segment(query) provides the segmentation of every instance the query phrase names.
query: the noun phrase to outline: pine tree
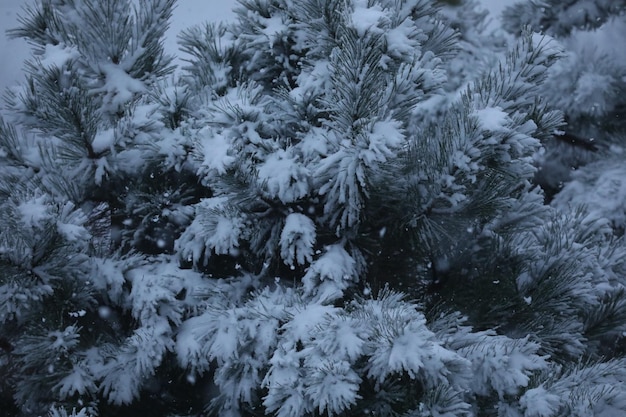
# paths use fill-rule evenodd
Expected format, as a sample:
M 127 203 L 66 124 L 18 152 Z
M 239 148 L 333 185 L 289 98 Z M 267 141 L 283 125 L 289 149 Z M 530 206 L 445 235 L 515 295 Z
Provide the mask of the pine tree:
M 189 222 L 190 210 L 183 205 L 194 202 L 194 188 L 184 173 L 167 169 L 156 143 L 164 128 L 178 122 L 175 103 L 176 91 L 165 87 L 173 68 L 161 44 L 174 4 L 173 0 L 147 0 L 136 3 L 125 0 L 85 1 L 44 0 L 26 9 L 19 26 L 10 35 L 27 38 L 33 46 L 33 57 L 26 65 L 26 80 L 22 87 L 8 92 L 8 117 L 0 123 L 0 204 L 2 215 L 0 230 L 0 318 L 3 343 L 1 365 L 3 403 L 21 415 L 63 415 L 76 408 L 78 415 L 112 414 L 123 415 L 119 405 L 137 403 L 145 408 L 159 385 L 167 383 L 169 368 L 162 366 L 173 345 L 174 328 L 194 302 L 184 297 L 200 278 L 196 274 L 170 271 L 167 257 L 152 256 L 171 252 L 175 232 Z
M 545 205 L 542 190 L 533 185 L 537 155 L 563 123 L 563 115 L 543 93 L 565 52 L 555 41 L 526 29 L 509 49 L 466 27 L 431 0 L 240 0 L 235 23 L 192 27 L 180 35 L 181 50 L 189 57 L 185 68 L 174 76 L 161 44 L 174 1 L 167 0 L 43 1 L 29 9 L 13 35 L 27 37 L 35 47 L 23 88 L 8 93 L 9 114 L 0 127 L 0 269 L 1 371 L 11 376 L 0 387 L 11 415 L 135 415 L 304 416 L 315 415 L 516 416 L 613 415 L 625 412 L 626 248 L 607 221 L 581 210 L 569 211 Z M 488 48 L 486 64 L 473 71 L 459 70 L 461 62 L 480 62 L 472 51 Z
M 567 125 L 554 141 L 546 143 L 547 149 L 539 179 L 550 195 L 557 193 L 568 181 L 573 180 L 557 199 L 557 205 L 580 204 L 597 205 L 598 200 L 607 202 L 594 209 L 598 217 L 609 217 L 620 234 L 625 226 L 623 207 L 624 186 L 621 179 L 625 169 L 621 162 L 626 135 L 626 104 L 624 100 L 626 89 L 626 57 L 621 46 L 622 40 L 626 34 L 626 1 L 588 1 L 568 0 L 570 1 L 520 2 L 506 9 L 503 18 L 504 26 L 511 32 L 516 33 L 524 25 L 529 25 L 534 29 L 554 37 L 563 45 L 565 56 L 552 68 L 543 94 L 550 103 L 564 112 Z M 605 171 L 607 163 L 611 168 Z

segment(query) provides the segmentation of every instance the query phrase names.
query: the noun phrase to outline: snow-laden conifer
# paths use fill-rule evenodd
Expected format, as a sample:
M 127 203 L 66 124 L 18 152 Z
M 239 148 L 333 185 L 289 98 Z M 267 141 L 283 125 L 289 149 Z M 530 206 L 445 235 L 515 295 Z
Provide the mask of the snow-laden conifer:
M 564 193 L 554 202 L 559 206 L 587 204 L 591 212 L 612 220 L 618 234 L 623 233 L 624 223 L 620 220 L 623 210 L 617 207 L 624 193 L 619 191 L 626 130 L 624 119 L 624 93 L 626 89 L 626 57 L 620 44 L 626 34 L 625 5 L 623 1 L 580 1 L 572 0 L 562 2 L 546 1 L 538 7 L 530 2 L 520 2 L 506 9 L 503 18 L 504 26 L 513 33 L 519 32 L 520 22 L 554 36 L 563 47 L 564 57 L 550 69 L 548 79 L 542 94 L 551 105 L 562 110 L 567 123 L 553 139 L 545 142 L 547 152 L 539 159 L 542 169 L 537 179 L 551 197 L 565 187 Z M 613 189 L 611 197 L 601 191 L 606 197 L 600 197 L 591 188 L 600 190 Z M 599 168 L 606 165 L 612 166 L 605 171 Z
M 0 393 L 14 415 L 150 415 L 291 416 L 327 415 L 510 416 L 614 415 L 626 411 L 623 378 L 626 255 L 613 224 L 594 212 L 550 207 L 533 181 L 542 146 L 563 128 L 563 115 L 547 92 L 551 78 L 569 57 L 563 44 L 523 27 L 508 47 L 480 32 L 481 12 L 468 14 L 473 26 L 430 0 L 303 0 L 241 0 L 234 23 L 187 28 L 179 37 L 187 62 L 175 76 L 160 43 L 174 2 L 157 0 L 45 1 L 28 9 L 15 35 L 29 37 L 36 48 L 23 86 L 8 93 L 8 112 L 0 127 L 0 268 L 0 370 L 11 376 L 0 384 Z M 473 54 L 488 47 L 484 60 Z

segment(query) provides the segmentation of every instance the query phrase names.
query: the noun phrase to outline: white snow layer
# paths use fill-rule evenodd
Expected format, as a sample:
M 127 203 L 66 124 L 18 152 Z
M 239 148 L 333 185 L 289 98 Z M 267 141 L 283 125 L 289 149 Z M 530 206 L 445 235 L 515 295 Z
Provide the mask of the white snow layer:
M 316 240 L 315 224 L 310 218 L 302 214 L 296 213 L 292 213 L 287 216 L 280 240 L 281 256 L 287 265 L 294 266 L 294 262 L 300 265 L 311 262 L 313 255 L 313 246 Z
M 33 228 L 41 227 L 42 223 L 53 217 L 52 216 L 50 203 L 47 196 L 43 195 L 38 197 L 34 197 L 27 201 L 23 202 L 18 205 L 18 211 L 21 216 L 21 221 L 26 227 Z
M 226 138 L 222 135 L 217 133 L 212 129 L 208 127 L 205 127 L 198 132 L 200 149 L 203 156 L 202 167 L 204 168 L 199 171 L 208 171 L 209 173 L 214 170 L 219 174 L 224 174 L 229 167 L 235 162 L 235 158 L 229 155 L 230 144 Z
M 145 87 L 143 82 L 132 77 L 121 65 L 117 65 L 110 63 L 105 63 L 100 66 L 100 70 L 105 76 L 104 85 L 93 91 L 97 93 L 104 93 L 105 97 L 104 101 L 109 108 L 108 111 L 115 112 L 133 99 L 135 95 L 144 91 Z
M 554 198 L 553 205 L 564 210 L 569 210 L 573 206 L 584 206 L 593 220 L 607 220 L 617 227 L 626 228 L 626 163 L 622 155 L 618 155 L 614 160 L 604 160 L 587 166 L 573 173 L 572 179 Z
M 43 67 L 57 67 L 61 68 L 64 64 L 72 59 L 77 58 L 81 55 L 80 54 L 76 47 L 69 47 L 62 44 L 55 45 L 47 44 L 43 53 L 40 58 L 40 62 Z
M 378 22 L 385 18 L 386 14 L 379 5 L 373 5 L 372 7 L 368 7 L 368 2 L 365 0 L 356 0 L 354 3 L 355 7 L 352 13 L 352 23 L 357 30 L 359 36 L 363 36 L 368 31 L 372 31 L 377 26 Z
M 115 129 L 107 129 L 105 130 L 98 131 L 91 143 L 92 149 L 96 154 L 101 154 L 107 150 L 112 148 L 115 143 Z
M 295 157 L 283 150 L 277 150 L 266 159 L 258 168 L 258 180 L 263 188 L 267 191 L 272 198 L 276 197 L 284 203 L 290 203 L 306 196 L 309 191 L 308 177 L 311 176 L 305 166 Z
M 343 294 L 343 290 L 348 287 L 349 283 L 356 279 L 357 274 L 355 261 L 345 249 L 339 244 L 326 246 L 324 253 L 311 264 L 302 280 L 304 286 L 305 292 L 311 295 L 315 295 L 318 300 L 323 301 L 327 301 L 337 299 Z
M 480 126 L 483 130 L 492 131 L 500 131 L 507 128 L 505 127 L 510 123 L 510 119 L 508 115 L 502 108 L 498 107 L 489 107 L 474 111 L 473 114 L 478 120 Z

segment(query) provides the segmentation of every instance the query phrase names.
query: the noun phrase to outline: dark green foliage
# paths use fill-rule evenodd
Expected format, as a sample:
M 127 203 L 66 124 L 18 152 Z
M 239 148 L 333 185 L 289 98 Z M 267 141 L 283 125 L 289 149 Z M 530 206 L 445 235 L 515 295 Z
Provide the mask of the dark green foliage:
M 563 115 L 546 91 L 565 54 L 555 41 L 524 28 L 508 47 L 480 31 L 486 15 L 467 2 L 452 9 L 430 0 L 241 0 L 235 23 L 188 28 L 178 38 L 189 61 L 175 75 L 161 44 L 174 3 L 169 0 L 43 1 L 27 9 L 13 36 L 27 37 L 35 48 L 24 85 L 8 94 L 8 113 L 0 125 L 0 372 L 10 376 L 0 381 L 0 406 L 6 415 L 93 416 L 358 416 L 531 417 L 614 415 L 625 412 L 624 359 L 626 248 L 612 222 L 580 208 L 546 206 L 543 192 L 533 182 L 542 148 L 564 124 Z

